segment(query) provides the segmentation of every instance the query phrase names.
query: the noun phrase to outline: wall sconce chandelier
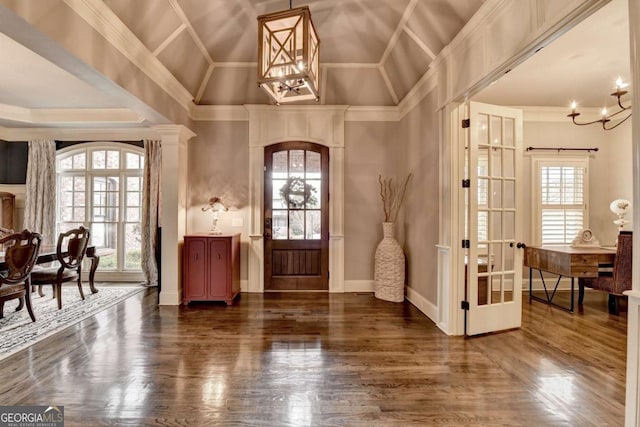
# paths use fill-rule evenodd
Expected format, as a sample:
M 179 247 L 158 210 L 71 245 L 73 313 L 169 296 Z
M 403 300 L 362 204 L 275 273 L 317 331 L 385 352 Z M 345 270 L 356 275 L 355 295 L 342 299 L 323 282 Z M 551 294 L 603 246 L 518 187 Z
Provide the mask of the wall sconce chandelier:
M 319 101 L 319 40 L 311 19 L 311 14 L 308 6 L 292 9 L 292 0 L 289 1 L 289 10 L 262 15 L 258 17 L 258 86 L 263 88 L 272 99 L 278 104 L 296 101 L 309 100 Z
M 588 122 L 577 122 L 576 119 L 581 113 L 576 112 L 577 105 L 575 101 L 572 102 L 571 106 L 572 112 L 566 116 L 571 117 L 574 124 L 580 126 L 601 123 L 604 130 L 610 130 L 615 128 L 630 118 L 632 114 L 631 110 L 632 106 L 630 105 L 626 107 L 621 103 L 621 97 L 629 92 L 623 89 L 629 85 L 622 82 L 622 80 L 619 76 L 616 82 L 616 91 L 610 95 L 617 97 L 617 105 L 620 109 L 613 113 L 609 114 L 605 106 L 601 111 L 601 117 L 600 119 Z M 611 122 L 611 120 L 625 111 L 628 111 L 628 115 L 613 125 L 606 125 Z

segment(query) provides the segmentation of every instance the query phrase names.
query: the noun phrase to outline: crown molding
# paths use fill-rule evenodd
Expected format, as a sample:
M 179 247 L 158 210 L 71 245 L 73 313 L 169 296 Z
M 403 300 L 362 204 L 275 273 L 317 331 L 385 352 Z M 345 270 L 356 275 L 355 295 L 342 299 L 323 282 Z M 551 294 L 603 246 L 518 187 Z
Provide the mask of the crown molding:
M 181 106 L 188 111 L 193 97 L 173 75 L 113 12 L 102 0 L 65 0 L 63 1 L 120 52 L 166 92 Z
M 197 105 L 192 103 L 189 116 L 195 121 L 249 121 L 249 114 L 246 108 L 240 105 Z
M 345 121 L 358 122 L 375 121 L 385 121 L 396 122 L 401 119 L 398 107 L 392 106 L 363 106 L 319 105 L 285 106 L 279 106 L 255 104 L 240 106 L 232 105 L 207 106 L 194 104 L 191 109 L 190 115 L 193 120 L 198 121 L 249 121 L 249 113 L 252 111 L 292 111 L 307 112 L 312 111 L 325 112 L 329 111 L 345 113 Z
M 60 141 L 76 141 L 80 140 L 95 141 L 107 141 L 111 140 L 124 141 L 138 141 L 148 138 L 156 138 L 159 136 L 158 132 L 148 128 L 139 127 L 87 128 L 74 127 L 54 128 L 50 127 L 26 128 L 9 128 L 0 126 L 0 139 L 7 141 L 27 141 L 35 139 L 52 139 Z
M 132 124 L 140 123 L 144 122 L 144 118 L 135 112 L 125 108 L 106 108 L 94 109 L 90 108 L 84 109 L 32 109 L 4 104 L 0 104 L 0 119 L 2 119 L 31 124 L 75 124 L 82 123 L 86 124 L 109 123 Z

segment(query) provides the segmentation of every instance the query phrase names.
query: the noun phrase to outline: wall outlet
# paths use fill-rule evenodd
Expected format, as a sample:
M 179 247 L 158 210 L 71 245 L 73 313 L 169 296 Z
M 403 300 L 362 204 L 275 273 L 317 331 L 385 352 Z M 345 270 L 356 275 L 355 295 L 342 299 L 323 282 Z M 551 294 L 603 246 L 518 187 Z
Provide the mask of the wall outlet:
M 232 227 L 243 227 L 243 218 L 232 218 Z

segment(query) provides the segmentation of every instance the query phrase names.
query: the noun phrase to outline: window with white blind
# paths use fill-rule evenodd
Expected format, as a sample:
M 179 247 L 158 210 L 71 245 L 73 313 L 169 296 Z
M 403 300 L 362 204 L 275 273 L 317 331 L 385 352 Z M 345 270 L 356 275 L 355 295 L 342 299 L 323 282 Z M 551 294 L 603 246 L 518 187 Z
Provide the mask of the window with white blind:
M 537 158 L 533 160 L 533 182 L 535 186 L 533 207 L 535 212 L 534 221 L 535 228 L 534 237 L 538 244 L 568 244 L 574 239 L 579 231 L 588 227 L 588 217 L 587 213 L 588 201 L 588 158 L 564 158 Z

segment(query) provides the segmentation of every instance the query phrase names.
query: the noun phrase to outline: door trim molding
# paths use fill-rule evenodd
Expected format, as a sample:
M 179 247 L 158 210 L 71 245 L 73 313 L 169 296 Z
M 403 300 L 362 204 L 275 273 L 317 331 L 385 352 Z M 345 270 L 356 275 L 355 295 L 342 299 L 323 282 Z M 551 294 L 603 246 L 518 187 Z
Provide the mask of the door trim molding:
M 274 106 L 255 105 L 245 105 L 249 115 L 249 203 L 250 211 L 247 292 L 264 292 L 264 242 L 263 238 L 264 210 L 264 147 L 276 143 L 290 141 L 299 141 L 312 142 L 329 147 L 329 191 L 330 195 L 329 212 L 329 292 L 345 292 L 344 274 L 344 129 L 346 106 L 319 109 L 315 107 L 298 106 L 294 109 Z

